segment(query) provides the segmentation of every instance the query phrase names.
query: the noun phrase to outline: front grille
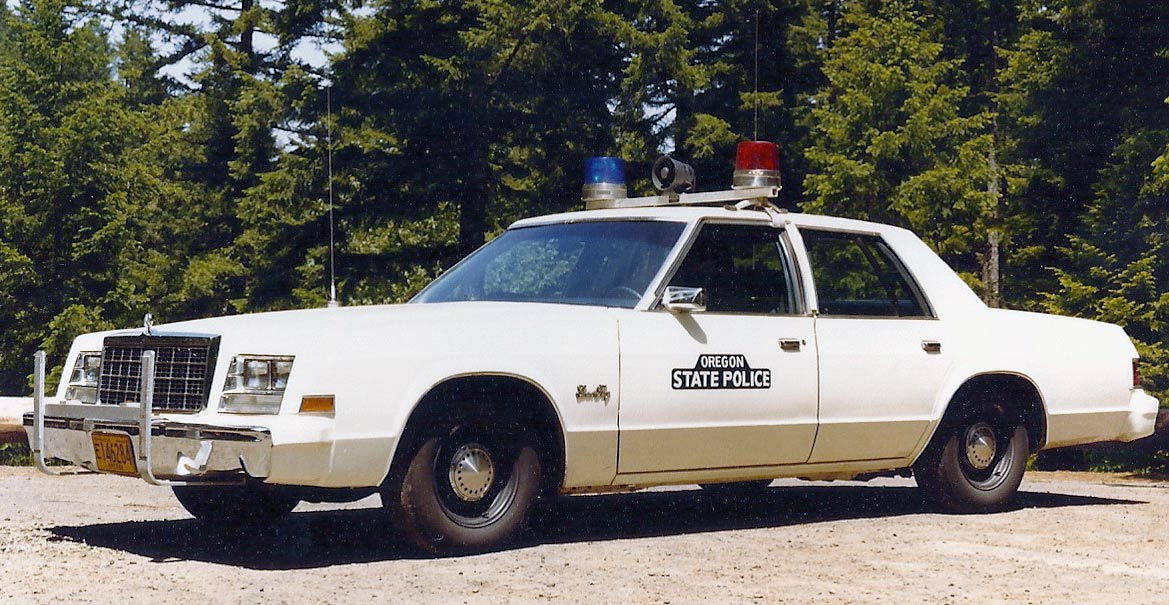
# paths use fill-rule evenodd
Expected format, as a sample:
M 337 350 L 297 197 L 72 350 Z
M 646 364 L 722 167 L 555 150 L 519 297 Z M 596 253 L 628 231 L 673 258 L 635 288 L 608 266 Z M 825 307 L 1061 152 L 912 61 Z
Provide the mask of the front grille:
M 180 412 L 197 412 L 205 408 L 208 400 L 219 340 L 218 336 L 186 335 L 177 336 L 157 335 L 108 336 L 104 341 L 99 387 L 99 401 L 104 404 L 120 404 L 139 401 L 142 375 L 142 353 L 148 350 L 155 351 L 156 355 L 153 407 L 158 410 Z

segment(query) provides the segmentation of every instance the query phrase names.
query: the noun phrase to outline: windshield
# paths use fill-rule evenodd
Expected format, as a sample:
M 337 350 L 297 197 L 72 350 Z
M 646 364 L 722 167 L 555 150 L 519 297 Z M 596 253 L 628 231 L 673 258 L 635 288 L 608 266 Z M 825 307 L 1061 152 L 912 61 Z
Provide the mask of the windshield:
M 412 302 L 423 303 L 462 301 L 511 301 L 574 304 L 632 308 L 642 296 L 683 231 L 684 223 L 657 221 L 598 221 L 566 224 L 555 224 L 511 229 L 440 277 L 420 293 Z

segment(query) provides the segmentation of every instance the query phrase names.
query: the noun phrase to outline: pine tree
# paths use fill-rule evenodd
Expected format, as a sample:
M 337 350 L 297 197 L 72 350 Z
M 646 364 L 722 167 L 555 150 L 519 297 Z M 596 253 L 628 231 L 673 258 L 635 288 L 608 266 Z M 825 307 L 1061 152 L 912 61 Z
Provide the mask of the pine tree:
M 1051 203 L 1068 236 L 1058 248 L 1059 258 L 1052 272 L 1059 283 L 1044 290 L 1044 307 L 1051 312 L 1081 316 L 1120 324 L 1136 342 L 1149 386 L 1157 395 L 1169 394 L 1169 249 L 1167 245 L 1169 190 L 1164 174 L 1164 153 L 1169 137 L 1169 112 L 1163 104 L 1164 91 L 1150 83 L 1169 68 L 1169 8 L 1153 2 L 1114 3 L 1093 1 L 1060 5 L 1058 26 L 1049 36 L 1062 51 L 1057 73 L 1046 93 L 1044 122 L 1032 132 L 1051 171 L 1060 175 L 1046 200 Z M 1059 136 L 1050 131 L 1059 124 Z
M 166 166 L 172 176 L 200 193 L 188 199 L 188 224 L 197 225 L 198 238 L 179 238 L 187 244 L 180 265 L 173 267 L 180 281 L 162 294 L 164 301 L 176 301 L 169 319 L 318 304 L 321 295 L 293 296 L 292 290 L 303 290 L 302 265 L 319 261 L 320 253 L 309 250 L 320 242 L 313 220 L 302 215 L 301 209 L 321 206 L 320 190 L 296 189 L 296 199 L 269 200 L 275 183 L 323 181 L 323 169 L 308 176 L 297 174 L 297 157 L 283 164 L 281 159 L 315 139 L 319 114 L 323 112 L 322 76 L 296 57 L 293 51 L 306 42 L 336 35 L 331 23 L 345 10 L 339 4 L 318 2 L 262 3 L 251 0 L 218 0 L 191 2 L 102 0 L 87 8 L 130 27 L 131 34 L 141 31 L 141 40 L 126 35 L 122 49 L 143 51 L 120 66 L 136 79 L 137 89 L 167 96 L 162 104 L 186 123 Z M 194 66 L 180 79 L 158 76 L 161 67 L 174 67 L 185 60 Z M 144 47 L 144 41 L 153 38 L 168 41 L 169 53 Z M 324 288 L 318 271 L 309 290 Z M 307 237 L 311 246 L 300 249 Z M 192 12 L 204 18 L 191 20 Z
M 631 189 L 649 192 L 648 168 L 654 157 L 664 150 L 695 166 L 699 189 L 714 189 L 728 186 L 736 142 L 757 137 L 778 142 L 783 155 L 781 203 L 789 207 L 797 206 L 805 164 L 803 150 L 807 142 L 807 130 L 798 115 L 806 100 L 821 84 L 817 60 L 818 48 L 801 25 L 823 3 L 812 0 L 735 0 L 716 3 L 667 0 L 629 3 L 609 16 L 608 26 L 629 57 L 621 72 L 619 93 L 615 100 L 614 120 L 620 155 L 634 162 L 631 168 Z
M 22 3 L 4 17 L 5 40 L 0 60 L 0 150 L 0 220 L 0 283 L 0 312 L 5 324 L 0 333 L 0 391 L 22 390 L 32 353 L 38 347 L 46 347 L 57 364 L 62 361 L 71 339 L 79 332 L 111 327 L 113 320 L 125 320 L 125 267 L 118 262 L 133 249 L 166 258 L 165 234 L 151 232 L 154 224 L 170 226 L 166 216 L 143 213 L 168 196 L 168 187 L 150 143 L 157 116 L 135 109 L 126 88 L 117 83 L 112 70 L 115 54 L 99 21 L 73 15 L 59 0 L 39 0 Z
M 402 301 L 418 290 L 430 277 L 520 216 L 568 208 L 579 204 L 579 170 L 584 156 L 611 149 L 608 102 L 617 58 L 612 41 L 602 28 L 607 13 L 594 5 L 548 0 L 509 3 L 487 0 L 463 3 L 391 2 L 370 4 L 368 15 L 350 17 L 345 28 L 346 49 L 334 65 L 333 98 L 337 121 L 335 155 L 339 247 L 338 270 L 346 302 Z
M 842 5 L 840 21 L 841 34 L 827 51 L 824 67 L 827 84 L 812 100 L 813 146 L 807 150 L 811 170 L 805 180 L 808 210 L 904 225 L 919 233 L 931 246 L 960 267 L 974 268 L 973 254 L 986 239 L 992 219 L 993 197 L 985 190 L 988 177 L 987 157 L 992 144 L 989 113 L 964 114 L 962 108 L 971 106 L 968 87 L 962 83 L 961 60 L 944 58 L 937 27 L 904 2 L 877 3 L 871 7 L 859 2 Z

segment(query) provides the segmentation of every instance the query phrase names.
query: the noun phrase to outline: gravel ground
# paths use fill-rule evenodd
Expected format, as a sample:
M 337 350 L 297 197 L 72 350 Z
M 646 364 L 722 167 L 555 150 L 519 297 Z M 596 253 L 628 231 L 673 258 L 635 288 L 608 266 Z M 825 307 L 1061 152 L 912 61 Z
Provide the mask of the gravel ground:
M 1100 474 L 1028 474 L 1017 508 L 1001 514 L 962 516 L 935 514 L 921 504 L 911 480 L 879 480 L 868 484 L 783 481 L 750 502 L 722 501 L 693 489 L 654 490 L 632 494 L 564 498 L 540 511 L 522 546 L 505 551 L 469 557 L 425 558 L 396 547 L 374 497 L 352 505 L 301 505 L 290 518 L 268 531 L 231 535 L 214 532 L 193 521 L 166 490 L 129 479 L 106 476 L 44 477 L 27 468 L 0 468 L 0 602 L 35 603 L 145 602 L 154 603 L 289 603 L 326 602 L 477 603 L 785 603 L 1165 603 L 1169 568 L 1169 485 Z

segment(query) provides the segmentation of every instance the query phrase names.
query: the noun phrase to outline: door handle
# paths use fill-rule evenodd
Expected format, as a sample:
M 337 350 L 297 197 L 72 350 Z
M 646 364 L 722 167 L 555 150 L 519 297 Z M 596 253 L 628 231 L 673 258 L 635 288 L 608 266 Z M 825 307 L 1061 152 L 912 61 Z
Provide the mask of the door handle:
M 784 351 L 800 351 L 803 343 L 804 342 L 800 339 L 782 338 L 778 340 L 780 348 Z
M 929 340 L 925 340 L 921 341 L 921 348 L 927 353 L 934 354 L 941 353 L 941 344 L 939 341 Z

